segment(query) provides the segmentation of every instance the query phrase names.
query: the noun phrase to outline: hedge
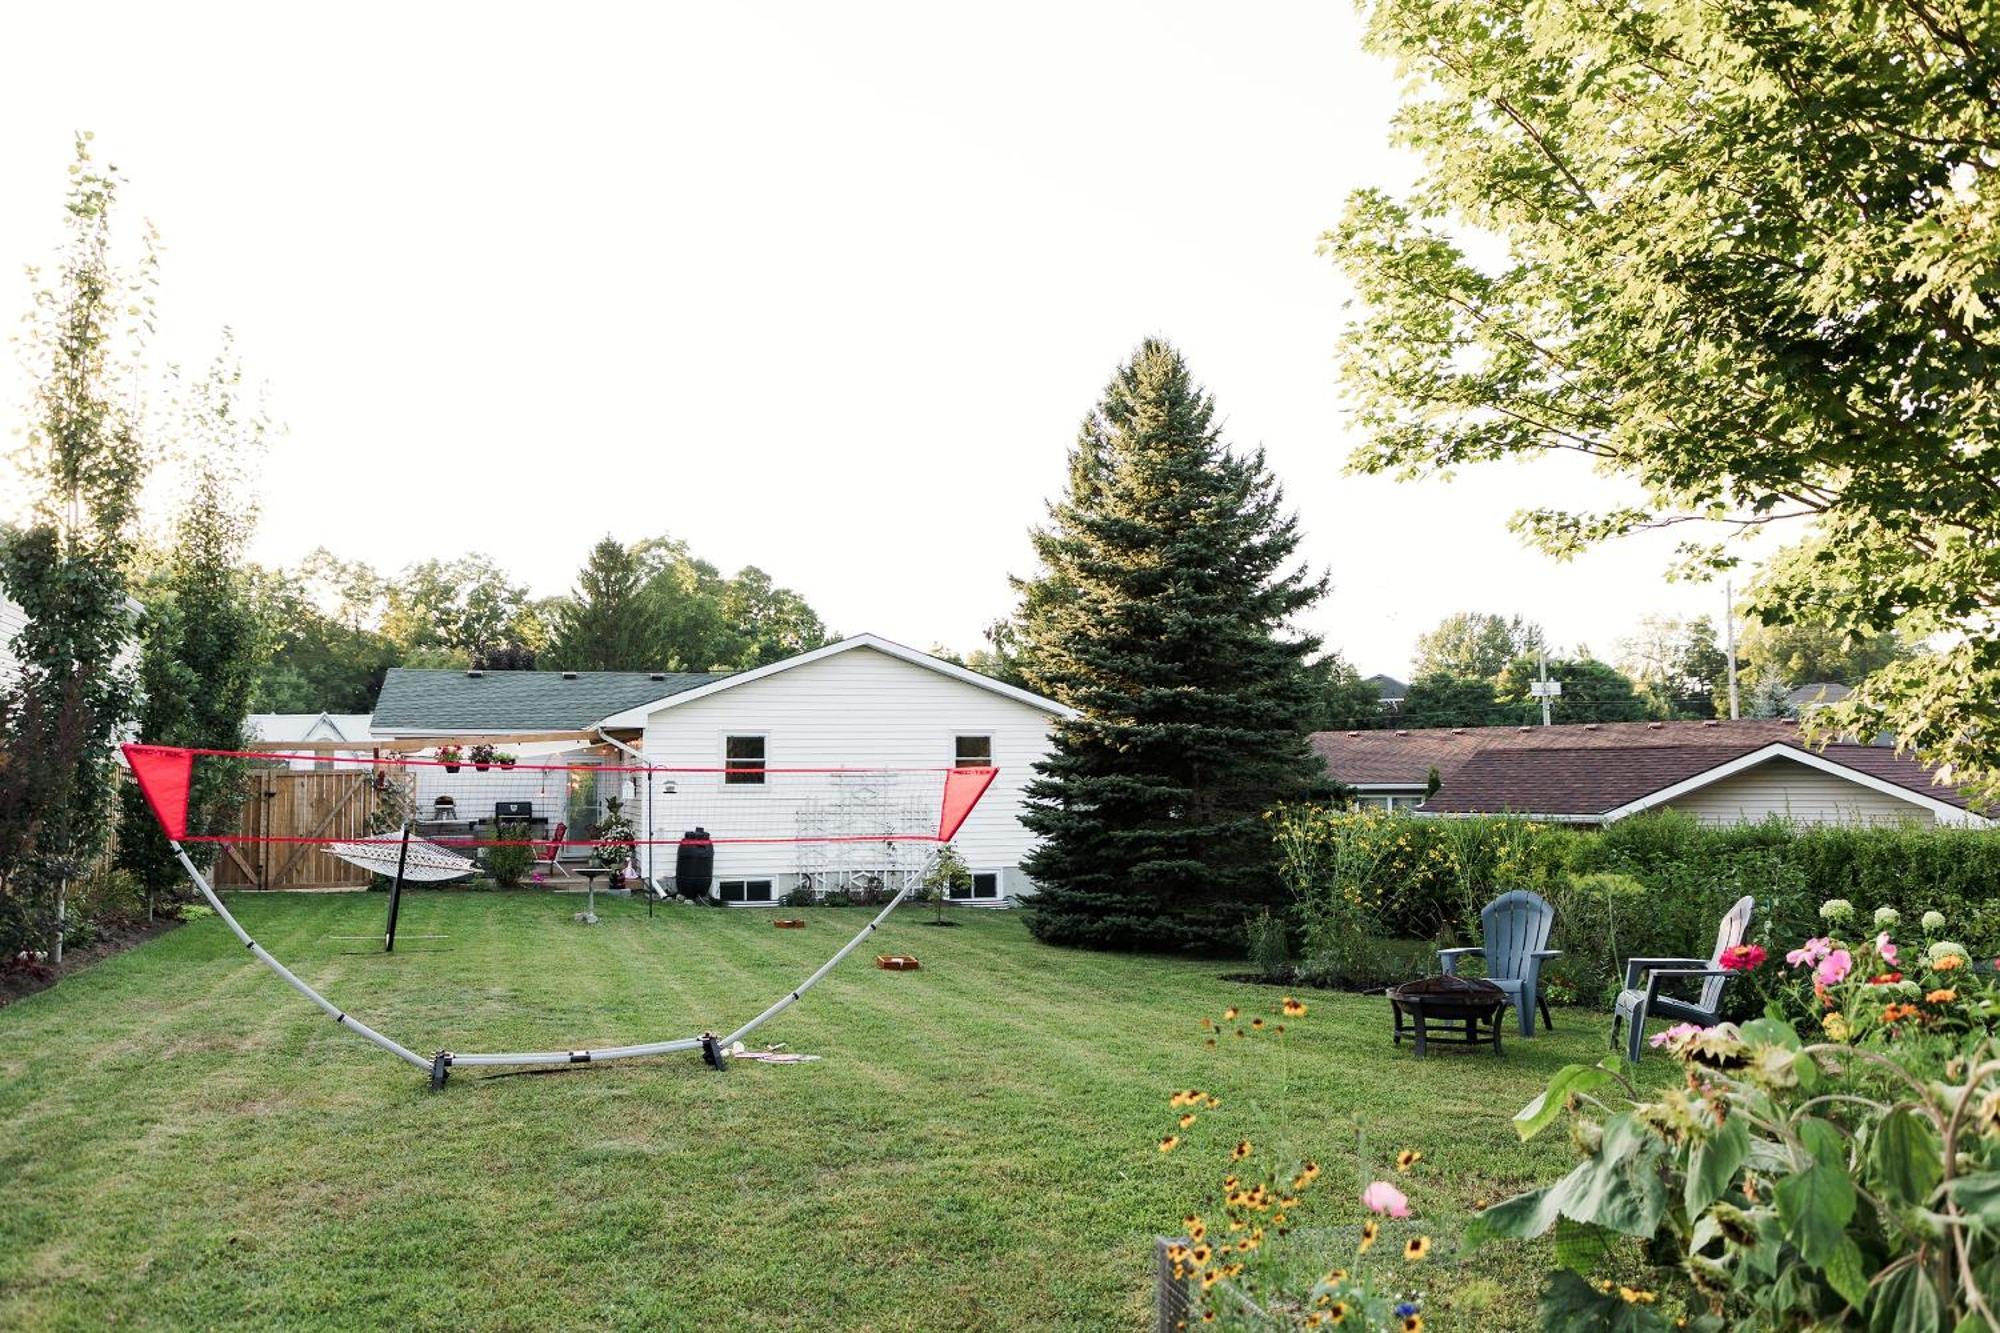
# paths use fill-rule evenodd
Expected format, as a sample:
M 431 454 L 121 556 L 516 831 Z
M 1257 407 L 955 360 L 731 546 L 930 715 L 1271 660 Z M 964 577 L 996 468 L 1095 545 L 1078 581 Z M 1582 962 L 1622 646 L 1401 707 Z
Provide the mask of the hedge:
M 1555 945 L 1567 954 L 1549 973 L 1559 997 L 1599 1003 L 1615 991 L 1623 957 L 1644 955 L 1707 957 L 1721 913 L 1745 893 L 1758 900 L 1750 938 L 1781 954 L 1820 929 L 1818 906 L 1828 898 L 1846 898 L 1865 914 L 1887 905 L 1913 923 L 1928 909 L 1945 913 L 1951 935 L 1981 957 L 2000 953 L 2000 831 L 1929 827 L 1801 827 L 1779 820 L 1729 827 L 1707 826 L 1676 812 L 1644 814 L 1593 832 L 1515 818 L 1438 819 L 1291 805 L 1270 814 L 1288 882 L 1295 896 L 1306 960 L 1338 952 L 1354 934 L 1477 943 L 1479 906 L 1501 891 L 1525 887 L 1546 896 L 1558 912 Z

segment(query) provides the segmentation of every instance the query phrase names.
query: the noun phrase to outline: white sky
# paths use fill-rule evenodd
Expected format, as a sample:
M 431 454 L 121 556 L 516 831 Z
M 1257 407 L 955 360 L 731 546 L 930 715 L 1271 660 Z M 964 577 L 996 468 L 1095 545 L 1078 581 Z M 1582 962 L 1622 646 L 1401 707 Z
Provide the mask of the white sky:
M 1173 338 L 1217 397 L 1234 443 L 1265 445 L 1336 591 L 1310 622 L 1365 672 L 1404 673 L 1413 636 L 1457 608 L 1524 613 L 1606 657 L 1642 612 L 1720 610 L 1720 589 L 1664 583 L 1670 541 L 1634 541 L 1566 567 L 1522 548 L 1505 523 L 1520 504 L 1591 498 L 1602 487 L 1559 464 L 1483 469 L 1448 487 L 1351 478 L 1333 360 L 1346 288 L 1313 246 L 1353 187 L 1406 182 L 1413 167 L 1384 146 L 1394 87 L 1387 65 L 1363 53 L 1350 5 L 807 5 L 187 7 L 71 4 L 9 8 L 0 31 L 0 266 L 47 259 L 57 241 L 72 129 L 94 128 L 99 159 L 126 173 L 125 214 L 150 218 L 164 237 L 159 358 L 206 362 L 225 323 L 287 432 L 265 463 L 258 558 L 287 563 L 319 543 L 383 567 L 485 549 L 542 593 L 563 591 L 592 541 L 671 533 L 726 569 L 753 562 L 806 595 L 836 629 L 967 649 L 1012 604 L 1004 576 L 1030 567 L 1026 529 L 1058 486 L 1074 427 L 1119 360 L 1148 333 Z M 10 357 L 0 396 L 15 425 L 27 391 Z M 0 312 L 26 310 L 26 283 L 0 272 Z

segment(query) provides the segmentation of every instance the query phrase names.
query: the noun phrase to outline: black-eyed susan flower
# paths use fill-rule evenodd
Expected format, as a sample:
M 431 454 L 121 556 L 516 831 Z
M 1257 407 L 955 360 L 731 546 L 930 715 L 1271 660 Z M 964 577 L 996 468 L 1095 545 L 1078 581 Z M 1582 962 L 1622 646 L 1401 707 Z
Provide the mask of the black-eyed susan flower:
M 1366 1253 L 1374 1244 L 1379 1234 L 1379 1223 L 1371 1218 L 1363 1223 L 1361 1230 L 1361 1237 L 1356 1250 L 1357 1255 Z
M 1284 1015 L 1289 1018 L 1300 1018 L 1306 1016 L 1308 1012 L 1307 1006 L 1293 998 L 1287 996 L 1281 1006 Z
M 1283 1024 L 1278 1024 L 1273 1027 L 1272 1031 L 1277 1035 L 1283 1035 L 1286 1029 Z
M 1395 1160 L 1396 1169 L 1401 1172 L 1407 1172 L 1417 1164 L 1422 1158 L 1421 1152 L 1406 1149 L 1399 1152 Z
M 1195 1265 L 1205 1267 L 1212 1257 L 1212 1250 L 1206 1243 L 1198 1243 L 1189 1250 L 1189 1257 Z
M 1205 1099 L 1207 1108 L 1212 1110 L 1219 1108 L 1220 1104 L 1219 1098 L 1213 1094 L 1209 1094 Z
M 1254 1150 L 1250 1140 L 1245 1139 L 1239 1141 L 1232 1150 L 1231 1161 L 1240 1161 L 1250 1156 Z
M 1221 1269 L 1205 1271 L 1201 1276 L 1201 1283 L 1204 1291 L 1208 1290 L 1224 1278 Z
M 1309 1184 L 1321 1174 L 1321 1168 L 1316 1161 L 1308 1160 L 1302 1167 L 1299 1173 L 1299 1178 L 1306 1183 Z
M 1158 1142 L 1158 1151 L 1162 1153 L 1170 1153 L 1181 1143 L 1180 1136 L 1171 1134 L 1161 1138 Z
M 1415 1262 L 1421 1261 L 1429 1254 L 1432 1244 L 1431 1238 L 1425 1234 L 1412 1238 L 1406 1243 L 1403 1256 L 1406 1261 Z
M 1202 1317 L 1202 1323 L 1211 1323 L 1215 1322 L 1216 1316 L 1214 1310 L 1204 1310 Z
M 1213 1049 L 1217 1044 L 1216 1038 L 1210 1037 L 1205 1039 L 1204 1046 Z
M 1223 1019 L 1226 1021 L 1233 1021 L 1238 1018 L 1240 1011 L 1238 1007 L 1234 1006 L 1230 1006 L 1224 1010 Z
M 1338 1325 L 1343 1324 L 1352 1309 L 1346 1301 L 1335 1301 L 1326 1310 L 1327 1322 L 1332 1325 Z
M 1424 1321 L 1421 1314 L 1412 1314 L 1404 1317 L 1402 1327 L 1404 1333 L 1422 1333 L 1424 1326 Z
M 1328 1271 L 1322 1279 L 1323 1284 L 1329 1286 L 1336 1286 L 1346 1281 L 1348 1276 L 1347 1270 L 1343 1268 L 1335 1268 Z
M 1235 1029 L 1234 1036 L 1240 1039 L 1246 1036 L 1245 1028 L 1239 1027 Z
M 1196 1114 L 1192 1112 L 1188 1112 L 1179 1117 L 1178 1123 L 1179 1127 L 1184 1130 L 1192 1126 L 1197 1120 Z
M 1264 1029 L 1265 1024 L 1265 1020 L 1261 1017 L 1251 1019 L 1251 1028 L 1258 1030 Z
M 1203 1031 L 1208 1031 L 1214 1028 L 1214 1021 L 1205 1015 L 1200 1020 L 1200 1026 Z

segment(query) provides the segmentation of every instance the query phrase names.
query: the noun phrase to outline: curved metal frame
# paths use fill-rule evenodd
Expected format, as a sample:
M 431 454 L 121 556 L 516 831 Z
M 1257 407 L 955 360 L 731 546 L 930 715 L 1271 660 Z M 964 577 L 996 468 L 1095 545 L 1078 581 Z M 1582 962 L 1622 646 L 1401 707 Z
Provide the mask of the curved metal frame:
M 872 934 L 928 874 L 935 851 L 911 874 L 887 905 L 838 951 L 794 989 L 722 1039 L 710 1033 L 665 1041 L 604 1048 L 522 1052 L 460 1053 L 442 1050 L 428 1060 L 349 1015 L 297 976 L 255 942 L 232 915 L 178 841 L 170 841 L 172 850 L 207 902 L 252 955 L 345 1028 L 432 1076 L 432 1087 L 440 1087 L 449 1068 L 460 1066 L 525 1066 L 593 1063 L 699 1049 L 712 1053 L 718 1069 L 730 1046 L 791 1006 Z

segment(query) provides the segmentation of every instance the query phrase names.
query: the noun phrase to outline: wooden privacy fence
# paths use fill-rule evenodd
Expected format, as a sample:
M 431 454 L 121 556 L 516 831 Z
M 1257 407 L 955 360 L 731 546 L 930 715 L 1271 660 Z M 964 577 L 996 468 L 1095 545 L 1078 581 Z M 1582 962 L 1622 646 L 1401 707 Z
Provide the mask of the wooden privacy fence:
M 278 889 L 365 887 L 370 879 L 368 872 L 330 855 L 314 843 L 277 841 L 289 838 L 336 840 L 364 837 L 376 797 L 372 775 L 367 771 L 262 769 L 249 774 L 249 793 L 239 815 L 238 832 L 245 841 L 220 845 L 213 875 L 219 887 Z

